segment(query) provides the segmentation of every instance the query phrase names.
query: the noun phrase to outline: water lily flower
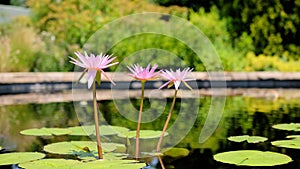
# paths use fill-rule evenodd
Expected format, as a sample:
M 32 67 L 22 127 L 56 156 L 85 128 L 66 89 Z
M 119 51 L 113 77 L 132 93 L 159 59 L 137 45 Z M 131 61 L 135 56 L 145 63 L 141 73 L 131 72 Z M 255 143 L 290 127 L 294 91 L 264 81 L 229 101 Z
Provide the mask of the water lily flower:
M 110 63 L 117 57 L 112 57 L 112 55 L 105 55 L 101 53 L 102 54 L 98 55 L 90 54 L 90 57 L 85 51 L 84 55 L 79 52 L 75 52 L 75 54 L 78 58 L 79 60 L 73 59 L 75 58 L 70 57 L 71 61 L 70 62 L 85 69 L 84 74 L 87 70 L 88 78 L 88 87 L 89 89 L 92 85 L 95 79 L 97 72 L 102 73 L 107 79 L 111 81 L 111 83 L 115 85 L 115 84 L 112 80 L 103 70 L 104 69 L 114 65 L 118 64 L 118 62 Z
M 145 84 L 147 80 L 151 80 L 155 78 L 159 75 L 160 71 L 156 72 L 155 71 L 158 66 L 156 64 L 151 68 L 150 64 L 145 68 L 144 68 L 137 64 L 135 64 L 130 67 L 129 65 L 128 68 L 131 72 L 129 75 L 136 79 L 141 81 L 142 87 L 141 99 L 140 106 L 139 114 L 138 116 L 138 120 L 136 132 L 136 143 L 135 158 L 138 159 L 139 151 L 139 145 L 140 129 L 142 117 L 143 108 L 144 94 L 145 88 Z
M 130 67 L 129 65 L 128 68 L 131 72 L 131 74 L 129 74 L 129 75 L 138 80 L 142 81 L 146 82 L 145 81 L 154 79 L 159 75 L 160 71 L 156 72 L 155 71 L 158 66 L 155 63 L 151 69 L 150 63 L 146 68 L 144 68 L 137 64 L 135 64 Z
M 174 72 L 173 70 L 163 70 L 161 74 L 161 76 L 169 80 L 169 81 L 162 85 L 159 89 L 160 89 L 168 85 L 168 87 L 175 85 L 175 89 L 178 90 L 181 83 L 182 81 L 185 85 L 185 86 L 189 88 L 189 89 L 193 89 L 185 82 L 195 80 L 193 79 L 188 79 L 187 76 L 193 69 L 189 68 L 186 68 L 181 71 L 182 70 L 178 69 Z

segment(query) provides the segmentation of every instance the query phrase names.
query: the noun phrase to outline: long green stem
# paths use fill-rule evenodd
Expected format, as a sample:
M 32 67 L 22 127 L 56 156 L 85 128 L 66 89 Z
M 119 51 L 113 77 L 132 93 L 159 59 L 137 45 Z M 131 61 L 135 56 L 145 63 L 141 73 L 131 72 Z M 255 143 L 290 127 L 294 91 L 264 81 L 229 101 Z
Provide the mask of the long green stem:
M 144 99 L 144 95 L 145 81 L 140 82 L 142 83 L 142 92 L 141 97 L 140 108 L 139 113 L 137 126 L 136 137 L 136 143 L 135 158 L 138 159 L 139 151 L 139 143 L 140 133 L 140 129 L 142 117 L 143 105 Z
M 98 110 L 97 106 L 96 93 L 96 79 L 93 83 L 93 97 L 94 113 L 95 128 L 96 134 L 97 145 L 98 155 L 99 159 L 103 159 L 102 149 L 100 137 L 100 132 L 98 120 Z
M 160 138 L 158 142 L 156 151 L 159 152 L 161 150 L 161 146 L 163 138 L 165 134 L 166 130 L 168 126 L 169 121 L 170 121 L 172 113 L 174 109 L 176 99 L 178 90 L 175 90 L 173 101 L 171 107 L 166 121 L 161 134 Z

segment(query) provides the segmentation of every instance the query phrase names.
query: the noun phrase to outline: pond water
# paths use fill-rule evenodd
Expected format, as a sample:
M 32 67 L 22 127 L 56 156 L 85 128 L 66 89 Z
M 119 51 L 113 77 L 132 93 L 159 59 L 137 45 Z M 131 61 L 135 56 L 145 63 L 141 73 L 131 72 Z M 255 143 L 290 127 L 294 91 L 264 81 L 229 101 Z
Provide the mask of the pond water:
M 213 134 L 203 144 L 198 142 L 200 133 L 206 117 L 206 113 L 210 105 L 211 97 L 203 97 L 191 100 L 196 102 L 200 101 L 199 112 L 195 123 L 187 135 L 175 147 L 187 148 L 190 152 L 188 156 L 180 158 L 165 157 L 164 161 L 167 168 L 185 169 L 188 168 L 223 169 L 236 168 L 255 168 L 253 167 L 239 167 L 214 161 L 212 156 L 217 153 L 233 150 L 253 149 L 265 151 L 272 151 L 286 154 L 293 158 L 293 162 L 285 165 L 266 168 L 279 169 L 293 169 L 300 168 L 300 150 L 294 150 L 282 148 L 278 148 L 271 145 L 271 141 L 283 139 L 288 135 L 297 134 L 296 132 L 289 132 L 272 129 L 271 125 L 282 123 L 300 122 L 300 98 L 280 98 L 275 99 L 235 96 L 226 98 L 225 108 L 217 128 Z M 71 136 L 63 136 L 47 138 L 43 137 L 24 136 L 18 133 L 22 130 L 30 128 L 49 127 L 63 127 L 78 126 L 79 122 L 72 102 L 65 102 L 61 103 L 32 104 L 10 105 L 0 106 L 0 144 L 5 150 L 2 152 L 17 151 L 42 151 L 44 145 L 55 142 L 67 140 L 82 140 L 87 138 Z M 118 113 L 113 101 L 100 101 L 99 106 L 104 119 L 112 125 L 124 126 L 130 129 L 135 129 L 136 123 L 127 120 Z M 228 141 L 226 137 L 246 134 L 251 135 L 263 136 L 269 139 L 267 142 L 258 144 L 238 143 Z M 156 120 L 143 124 L 141 129 L 152 129 L 161 130 L 163 124 L 162 117 Z M 138 100 L 132 99 L 131 103 L 138 106 Z M 170 127 L 176 118 L 176 111 L 174 117 L 171 121 Z M 162 114 L 163 118 L 167 114 Z M 178 105 L 180 107 L 180 98 Z M 6 168 L 12 168 L 7 165 Z

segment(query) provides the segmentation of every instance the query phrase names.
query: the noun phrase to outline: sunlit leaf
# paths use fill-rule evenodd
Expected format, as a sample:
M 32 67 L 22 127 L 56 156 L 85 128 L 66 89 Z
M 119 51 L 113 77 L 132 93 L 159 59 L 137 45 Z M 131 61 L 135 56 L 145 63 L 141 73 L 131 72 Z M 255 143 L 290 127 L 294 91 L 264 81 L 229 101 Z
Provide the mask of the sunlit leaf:
M 271 142 L 271 144 L 278 147 L 282 147 L 296 149 L 300 149 L 300 140 L 298 139 L 294 139 L 290 140 L 280 140 Z
M 225 152 L 214 155 L 214 159 L 217 161 L 230 164 L 234 164 L 240 166 L 272 166 L 286 164 L 292 161 L 292 159 L 288 156 L 283 154 L 272 152 L 264 151 L 266 152 L 255 150 L 239 150 L 237 151 L 233 151 Z
M 96 152 L 97 152 L 97 146 L 96 142 L 90 141 L 73 141 L 69 142 L 61 142 L 49 144 L 44 147 L 44 151 L 51 153 L 57 154 L 61 154 L 68 155 L 66 154 L 74 155 L 78 155 L 82 156 L 87 155 L 91 155 Z M 122 144 L 112 143 L 102 143 L 102 146 L 103 152 L 111 152 L 117 149 L 119 145 L 120 146 L 124 146 Z
M 72 131 L 71 132 L 69 135 L 82 136 L 89 136 L 93 134 L 94 132 L 95 134 L 95 126 L 91 125 L 89 126 L 81 126 L 71 127 L 67 128 Z
M 234 136 L 228 137 L 228 140 L 235 142 L 240 142 L 247 141 L 249 143 L 256 143 L 263 142 L 269 140 L 265 137 L 257 136 L 241 135 L 242 136 Z
M 147 130 L 140 130 L 140 138 L 143 139 L 159 138 L 162 132 L 163 131 Z M 127 132 L 123 132 L 118 134 L 119 137 L 127 138 L 125 137 L 131 138 L 135 138 L 136 136 L 136 131 L 129 131 Z M 164 136 L 167 136 L 168 134 L 169 133 L 165 132 Z
M 43 159 L 41 160 L 40 160 L 29 162 L 19 164 L 20 167 L 27 169 L 70 169 L 75 167 L 81 164 L 82 164 L 82 162 L 75 160 L 57 159 Z
M 175 158 L 185 157 L 189 155 L 189 150 L 184 148 L 169 148 L 171 149 L 167 149 L 163 154 L 166 156 L 169 156 Z
M 12 153 L 8 153 L 0 154 L 0 165 L 8 165 L 21 163 L 31 161 L 40 159 L 45 157 L 45 154 L 36 152 L 14 152 Z
M 100 160 L 84 163 L 83 163 L 71 169 L 80 169 L 84 168 L 91 169 L 100 169 L 98 168 L 105 169 L 138 169 L 146 165 L 143 163 L 138 163 L 137 161 L 133 160 L 114 160 L 102 159 L 104 160 Z
M 33 128 L 31 129 L 27 129 L 20 132 L 20 133 L 24 135 L 37 136 L 50 136 L 57 135 L 55 136 L 62 135 L 70 134 L 72 131 L 68 129 L 58 128 Z
M 104 146 L 107 148 L 109 147 L 110 149 L 110 151 L 104 150 L 104 152 L 111 152 L 109 153 L 105 153 L 104 156 L 107 159 L 119 159 L 119 160 L 123 158 L 127 157 L 127 155 L 122 153 L 124 153 L 126 149 L 125 146 L 126 145 L 115 143 L 102 143 L 102 146 Z M 76 154 L 79 159 L 86 161 L 93 161 L 98 159 L 98 152 L 96 151 L 91 151 L 89 152 L 79 152 Z M 111 153 L 112 151 L 116 153 Z M 121 153 L 117 153 L 118 152 L 123 152 Z M 101 148 L 105 149 L 103 147 Z M 120 151 L 121 150 L 123 151 Z
M 300 135 L 288 135 L 290 136 L 286 136 L 286 138 L 299 139 L 300 139 Z
M 56 159 L 44 159 L 20 164 L 19 166 L 26 169 L 86 169 L 114 169 L 118 169 L 122 168 L 127 169 L 138 169 L 146 165 L 142 163 L 137 163 L 137 161 L 131 160 L 112 160 L 108 159 L 104 158 L 106 159 L 89 162 L 81 162 L 76 160 Z
M 141 154 L 148 156 L 156 157 L 157 156 L 163 156 L 163 153 L 159 152 L 141 152 Z
M 68 130 L 69 128 L 72 132 L 71 131 L 70 135 L 87 136 L 91 135 L 95 135 L 95 126 L 93 125 L 89 125 L 87 126 L 83 126 L 69 127 Z M 124 127 L 116 126 L 105 125 L 101 125 L 99 128 L 100 132 L 100 135 L 115 135 L 119 133 L 127 132 L 130 130 Z
M 300 131 L 300 123 L 291 123 L 287 124 L 277 124 L 272 126 L 273 128 L 281 130 L 294 131 Z

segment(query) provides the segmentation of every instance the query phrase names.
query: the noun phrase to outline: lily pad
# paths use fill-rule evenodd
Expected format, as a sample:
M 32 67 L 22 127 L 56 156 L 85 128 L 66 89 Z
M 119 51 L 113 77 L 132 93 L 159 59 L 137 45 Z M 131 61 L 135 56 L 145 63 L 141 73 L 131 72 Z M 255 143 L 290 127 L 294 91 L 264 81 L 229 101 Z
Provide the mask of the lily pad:
M 141 152 L 141 154 L 148 156 L 154 157 L 159 156 L 163 156 L 163 153 L 159 152 Z
M 281 130 L 294 131 L 300 131 L 300 123 L 291 123 L 287 124 L 277 124 L 272 126 L 273 128 Z
M 163 154 L 166 156 L 169 156 L 174 158 L 178 158 L 185 157 L 189 155 L 189 150 L 185 148 L 169 148 L 171 149 L 167 149 Z
M 100 160 L 84 163 L 81 164 L 71 169 L 80 169 L 84 168 L 93 169 L 100 169 L 98 168 L 105 169 L 118 169 L 122 168 L 131 169 L 136 169 L 141 168 L 146 165 L 143 163 L 138 163 L 137 161 L 133 160 L 111 160 L 103 159 L 105 160 Z M 99 167 L 100 166 L 102 167 Z
M 162 132 L 163 131 L 147 130 L 140 130 L 140 139 L 146 139 L 159 138 Z M 126 132 L 123 132 L 118 134 L 119 137 L 126 138 L 135 138 L 136 136 L 136 131 L 130 131 Z M 165 132 L 164 136 L 167 136 L 168 134 L 169 133 Z
M 271 142 L 272 145 L 279 147 L 289 148 L 296 149 L 300 149 L 300 142 L 299 137 L 298 139 L 286 140 L 280 140 Z
M 300 135 L 290 135 L 285 138 L 294 139 L 300 139 Z
M 72 131 L 70 134 L 71 135 L 84 136 L 95 135 L 95 126 L 91 125 L 87 126 L 83 126 L 69 127 L 68 129 Z M 99 127 L 100 133 L 100 135 L 117 135 L 119 133 L 127 132 L 130 130 L 127 128 L 118 126 L 102 125 Z
M 107 159 L 120 159 L 128 157 L 127 156 L 127 155 L 122 153 L 118 153 L 116 152 L 125 152 L 126 150 L 126 149 L 125 145 L 116 143 L 102 143 L 102 148 L 104 149 L 103 145 L 104 146 L 108 147 L 107 146 L 111 147 L 111 150 L 110 153 L 107 153 L 104 154 L 104 158 Z M 90 151 L 88 152 L 78 152 L 77 157 L 78 158 L 84 161 L 91 161 L 98 160 L 98 152 L 96 151 Z M 112 153 L 111 154 L 112 151 L 116 153 Z M 106 152 L 105 149 L 104 152 Z M 112 148 L 114 149 L 113 151 Z
M 239 136 L 234 136 L 228 137 L 228 140 L 235 142 L 240 142 L 247 141 L 249 143 L 256 143 L 263 142 L 267 140 L 268 140 L 268 138 L 259 136 L 252 136 L 246 135 L 243 135 Z
M 94 132 L 95 134 L 95 126 L 78 126 L 74 127 L 70 127 L 67 129 L 71 130 L 71 133 L 68 135 L 81 136 L 89 136 L 93 134 Z
M 44 151 L 51 153 L 57 154 L 70 155 L 77 155 L 84 156 L 84 155 L 93 153 L 97 152 L 97 146 L 96 142 L 90 141 L 72 141 L 70 142 L 59 142 L 51 144 L 49 144 L 44 147 Z M 103 152 L 111 152 L 117 149 L 121 144 L 111 143 L 102 143 L 102 146 Z
M 225 152 L 214 155 L 214 159 L 217 161 L 230 164 L 234 164 L 240 166 L 274 166 L 279 165 L 286 164 L 292 161 L 292 160 L 289 156 L 282 154 L 273 152 L 265 151 L 266 152 L 255 150 L 240 150 L 236 151 L 233 151 Z
M 37 136 L 50 136 L 57 135 L 55 136 L 62 135 L 70 134 L 72 131 L 68 129 L 58 128 L 33 128 L 31 129 L 27 129 L 20 132 L 20 133 L 24 135 Z
M 19 164 L 20 167 L 27 169 L 62 169 L 69 169 L 77 166 L 81 164 L 82 164 L 82 162 L 75 160 L 57 159 L 44 159 L 40 160 L 29 162 Z
M 12 153 L 8 153 L 0 154 L 0 165 L 9 165 L 21 163 L 31 161 L 40 159 L 45 157 L 45 154 L 36 152 L 14 152 Z

